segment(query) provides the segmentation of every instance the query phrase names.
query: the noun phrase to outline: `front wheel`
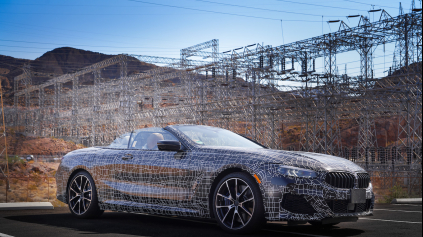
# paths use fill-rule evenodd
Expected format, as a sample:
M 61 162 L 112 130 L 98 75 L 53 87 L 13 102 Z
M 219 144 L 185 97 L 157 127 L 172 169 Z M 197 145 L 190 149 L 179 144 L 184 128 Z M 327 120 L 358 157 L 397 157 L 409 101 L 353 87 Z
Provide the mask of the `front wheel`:
M 95 186 L 94 181 L 89 173 L 85 171 L 82 171 L 73 176 L 68 188 L 68 205 L 70 210 L 73 215 L 79 218 L 84 219 L 99 217 L 104 211 L 100 210 L 98 203 L 96 187 Z
M 263 201 L 261 193 L 257 183 L 250 175 L 244 173 L 237 172 L 228 175 L 221 180 L 214 191 L 213 208 L 214 215 L 218 223 L 226 231 L 235 234 L 240 234 L 252 232 L 262 227 L 263 223 L 265 223 Z

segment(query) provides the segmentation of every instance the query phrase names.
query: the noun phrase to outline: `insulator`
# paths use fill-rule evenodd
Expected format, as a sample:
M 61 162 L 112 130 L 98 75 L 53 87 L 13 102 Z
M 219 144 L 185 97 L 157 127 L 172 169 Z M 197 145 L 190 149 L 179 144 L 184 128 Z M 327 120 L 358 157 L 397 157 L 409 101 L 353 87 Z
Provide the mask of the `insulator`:
M 305 59 L 302 64 L 302 73 L 305 74 L 307 73 L 307 59 Z
M 260 68 L 264 68 L 264 56 L 260 56 Z

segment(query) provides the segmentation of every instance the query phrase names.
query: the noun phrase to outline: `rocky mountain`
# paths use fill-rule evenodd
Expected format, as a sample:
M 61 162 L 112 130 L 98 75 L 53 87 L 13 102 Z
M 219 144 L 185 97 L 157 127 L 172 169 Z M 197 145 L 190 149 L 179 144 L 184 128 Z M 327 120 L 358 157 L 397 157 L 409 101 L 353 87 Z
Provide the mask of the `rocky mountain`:
M 23 59 L 19 59 L 7 56 L 0 55 L 0 77 L 3 89 L 8 90 L 13 90 L 13 78 L 21 74 L 22 74 L 22 69 L 23 65 L 30 62 L 32 60 Z
M 72 73 L 82 68 L 115 56 L 78 49 L 67 47 L 60 48 L 57 48 L 44 54 L 40 57 L 34 60 L 23 59 L 19 59 L 7 56 L 0 55 L 0 77 L 2 85 L 5 91 L 5 103 L 11 105 L 13 102 L 13 94 L 14 78 L 23 73 L 22 69 L 25 65 L 29 65 L 31 72 L 38 73 L 48 74 L 51 76 L 59 76 L 65 74 Z M 128 62 L 128 74 L 138 73 L 157 67 L 154 65 L 145 63 L 134 60 Z M 115 78 L 120 72 L 120 65 L 115 65 L 102 71 L 102 77 L 107 78 Z M 41 84 L 53 77 L 42 77 L 36 76 L 32 78 L 34 85 Z M 92 83 L 92 78 L 88 75 L 82 79 L 81 83 L 86 84 Z

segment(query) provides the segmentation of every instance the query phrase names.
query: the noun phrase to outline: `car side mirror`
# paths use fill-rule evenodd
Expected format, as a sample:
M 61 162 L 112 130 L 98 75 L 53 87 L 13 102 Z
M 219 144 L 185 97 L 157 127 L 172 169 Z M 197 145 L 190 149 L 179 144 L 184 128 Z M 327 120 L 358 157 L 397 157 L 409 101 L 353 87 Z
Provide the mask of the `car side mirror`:
M 180 151 L 181 149 L 181 143 L 178 141 L 170 141 L 162 140 L 157 142 L 157 146 L 160 151 Z

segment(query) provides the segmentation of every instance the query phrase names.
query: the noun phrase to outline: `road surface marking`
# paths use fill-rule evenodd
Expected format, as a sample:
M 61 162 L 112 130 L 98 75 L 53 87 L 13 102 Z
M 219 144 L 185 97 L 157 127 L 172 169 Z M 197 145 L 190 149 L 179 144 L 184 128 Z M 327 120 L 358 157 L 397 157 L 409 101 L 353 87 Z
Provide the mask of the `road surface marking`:
M 360 220 L 371 220 L 375 221 L 390 222 L 402 223 L 417 224 L 422 224 L 422 222 L 414 222 L 404 221 L 388 220 L 378 219 L 364 218 L 360 218 Z
M 392 204 L 395 206 L 409 206 L 422 207 L 422 205 L 407 204 Z
M 0 237 L 14 237 L 6 234 L 0 233 Z
M 422 211 L 414 211 L 398 210 L 382 209 L 376 209 L 373 211 L 383 211 L 398 212 L 413 213 L 422 213 Z

